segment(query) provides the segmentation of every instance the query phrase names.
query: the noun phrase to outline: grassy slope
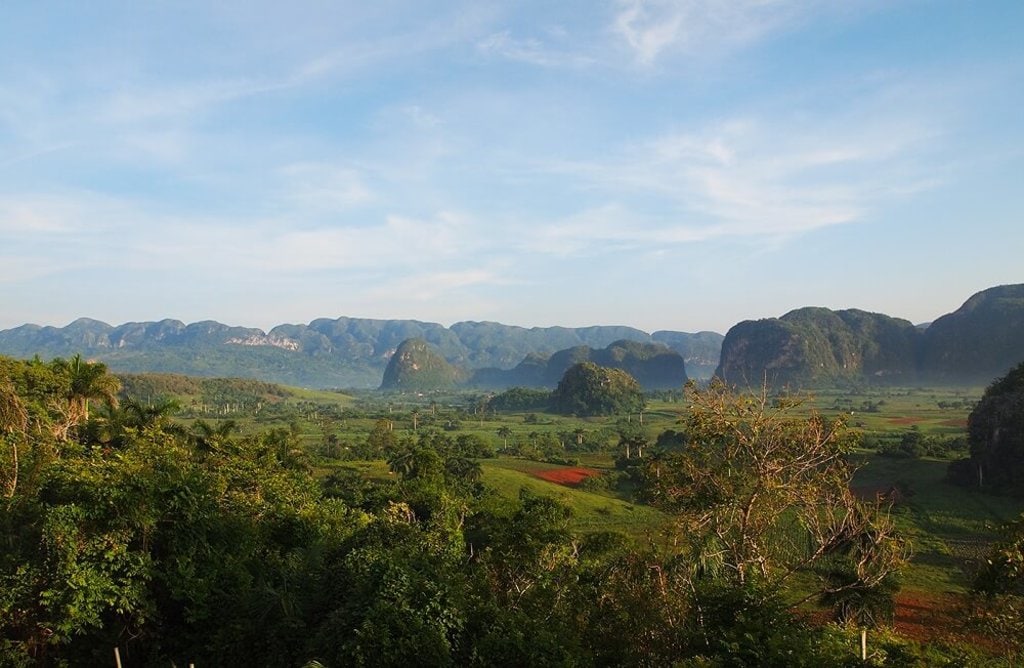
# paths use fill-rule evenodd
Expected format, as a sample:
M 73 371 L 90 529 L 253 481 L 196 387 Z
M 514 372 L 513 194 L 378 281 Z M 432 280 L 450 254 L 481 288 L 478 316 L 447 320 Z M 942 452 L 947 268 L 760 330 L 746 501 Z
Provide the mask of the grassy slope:
M 573 510 L 574 524 L 580 531 L 620 531 L 637 537 L 656 534 L 668 519 L 664 514 L 650 507 L 632 503 L 622 499 L 577 489 L 543 480 L 531 474 L 531 470 L 567 468 L 559 466 L 509 458 L 499 458 L 483 461 L 485 483 L 503 495 L 513 498 L 524 488 L 537 494 L 554 497 Z
M 996 535 L 995 528 L 1024 513 L 1024 500 L 994 496 L 955 486 L 943 481 L 948 462 L 928 459 L 910 460 L 860 455 L 862 466 L 854 479 L 855 487 L 885 490 L 897 483 L 908 492 L 893 508 L 892 515 L 898 526 L 912 541 L 914 556 L 903 578 L 906 587 L 932 592 L 963 592 L 969 587 L 971 574 L 986 553 Z

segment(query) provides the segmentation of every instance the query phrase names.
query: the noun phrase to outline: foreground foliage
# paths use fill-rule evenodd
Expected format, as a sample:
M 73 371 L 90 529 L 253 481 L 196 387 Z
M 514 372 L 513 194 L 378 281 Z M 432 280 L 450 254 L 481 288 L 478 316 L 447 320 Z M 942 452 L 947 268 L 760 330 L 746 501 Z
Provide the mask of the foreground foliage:
M 877 509 L 852 502 L 840 428 L 817 418 L 794 420 L 720 387 L 692 393 L 685 433 L 665 440 L 666 448 L 636 464 L 650 498 L 675 516 L 680 540 L 641 543 L 614 532 L 574 533 L 569 509 L 550 498 L 524 492 L 514 499 L 483 486 L 476 457 L 490 453 L 479 438 L 427 429 L 398 436 L 388 420 L 377 421 L 362 447 L 389 462 L 385 481 L 339 474 L 316 480 L 295 430 L 277 428 L 242 436 L 231 422 L 176 424 L 160 406 L 111 402 L 66 422 L 73 395 L 68 367 L 56 363 L 0 361 L 0 427 L 4 446 L 0 519 L 0 665 L 107 665 L 114 646 L 128 665 L 302 665 L 314 659 L 325 665 L 860 665 L 853 637 L 836 627 L 811 626 L 794 607 L 793 574 L 821 576 L 817 592 L 885 594 L 881 586 L 904 550 Z M 876 643 L 872 660 L 890 665 L 919 665 L 919 651 L 894 640 Z M 941 651 L 924 662 L 935 666 L 957 657 Z M 859 609 L 856 597 L 845 596 L 845 609 Z

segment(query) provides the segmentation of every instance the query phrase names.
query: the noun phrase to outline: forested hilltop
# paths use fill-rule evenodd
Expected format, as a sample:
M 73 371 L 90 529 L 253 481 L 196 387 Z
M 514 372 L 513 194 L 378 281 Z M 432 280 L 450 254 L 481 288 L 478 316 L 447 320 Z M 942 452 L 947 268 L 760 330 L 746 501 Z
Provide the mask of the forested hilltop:
M 733 384 L 758 386 L 765 381 L 775 386 L 815 387 L 852 383 L 907 385 L 919 383 L 984 385 L 1024 360 L 1024 284 L 993 287 L 974 295 L 958 311 L 941 317 L 922 330 L 907 321 L 861 310 L 797 309 L 777 318 L 741 322 L 729 330 L 725 338 L 716 375 Z
M 450 326 L 411 320 L 379 320 L 342 317 L 334 320 L 318 319 L 306 325 L 278 325 L 267 332 L 253 328 L 234 327 L 212 321 L 186 324 L 176 320 L 130 323 L 114 326 L 84 317 L 64 327 L 25 325 L 0 332 L 0 353 L 22 358 L 81 355 L 107 363 L 114 370 L 133 373 L 156 372 L 229 377 L 246 377 L 307 387 L 379 387 L 390 358 L 404 340 L 420 339 L 430 344 L 450 364 L 469 371 L 487 368 L 508 371 L 530 356 L 549 357 L 556 352 L 580 346 L 603 348 L 617 341 L 662 342 L 683 357 L 690 377 L 709 378 L 717 363 L 723 335 L 711 332 L 694 333 L 660 331 L 650 334 L 634 328 L 616 326 L 524 328 L 491 322 L 461 322 Z

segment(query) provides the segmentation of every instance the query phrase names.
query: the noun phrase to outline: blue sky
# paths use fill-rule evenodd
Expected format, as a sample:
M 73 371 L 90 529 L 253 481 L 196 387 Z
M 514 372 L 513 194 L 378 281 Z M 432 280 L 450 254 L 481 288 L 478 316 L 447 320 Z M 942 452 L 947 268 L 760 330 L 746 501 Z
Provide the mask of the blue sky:
M 1024 281 L 1024 2 L 985 2 L 724 0 L 535 2 L 39 2 L 5 3 L 0 12 L 0 328 L 27 323 L 62 325 L 82 315 L 116 323 L 168 317 L 262 327 L 340 315 L 437 321 L 492 320 L 525 326 L 623 324 L 647 330 L 726 330 L 741 319 L 771 317 L 804 305 L 866 309 L 922 322 L 953 310 L 978 289 Z

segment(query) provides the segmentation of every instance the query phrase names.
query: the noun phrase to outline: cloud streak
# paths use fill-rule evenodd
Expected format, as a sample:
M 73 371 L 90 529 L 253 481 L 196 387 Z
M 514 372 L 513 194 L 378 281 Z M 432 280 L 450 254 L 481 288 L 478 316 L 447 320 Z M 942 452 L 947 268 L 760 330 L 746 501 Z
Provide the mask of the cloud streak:
M 688 56 L 725 53 L 748 46 L 774 33 L 788 29 L 817 10 L 817 1 L 799 2 L 783 0 L 621 0 L 610 29 L 629 50 L 638 64 L 645 66 L 653 65 L 659 58 L 671 53 L 683 54 Z
M 591 66 L 598 62 L 595 57 L 566 49 L 560 49 L 543 42 L 535 37 L 515 39 L 509 30 L 491 34 L 477 43 L 478 50 L 487 55 L 493 55 L 520 62 L 542 67 L 579 69 Z

